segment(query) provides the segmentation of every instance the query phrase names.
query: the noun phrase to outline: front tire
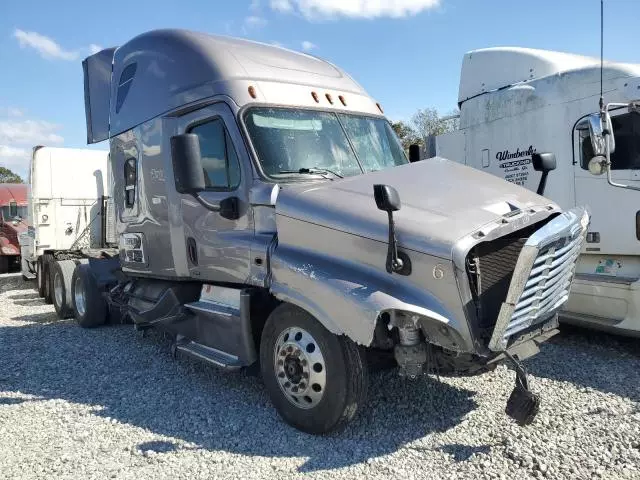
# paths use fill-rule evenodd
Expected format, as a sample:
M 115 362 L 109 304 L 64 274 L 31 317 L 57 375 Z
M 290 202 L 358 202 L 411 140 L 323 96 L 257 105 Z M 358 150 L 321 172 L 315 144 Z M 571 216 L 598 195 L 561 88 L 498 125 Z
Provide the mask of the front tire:
M 290 304 L 282 304 L 273 311 L 267 320 L 261 337 L 260 360 L 262 377 L 273 404 L 281 417 L 289 424 L 302 431 L 313 434 L 322 434 L 341 429 L 354 418 L 358 409 L 365 401 L 368 381 L 367 365 L 364 351 L 347 337 L 334 335 L 308 313 Z
M 106 302 L 91 272 L 89 264 L 81 264 L 76 267 L 72 276 L 71 287 L 74 315 L 78 324 L 84 328 L 94 328 L 102 325 L 106 323 L 108 310 Z

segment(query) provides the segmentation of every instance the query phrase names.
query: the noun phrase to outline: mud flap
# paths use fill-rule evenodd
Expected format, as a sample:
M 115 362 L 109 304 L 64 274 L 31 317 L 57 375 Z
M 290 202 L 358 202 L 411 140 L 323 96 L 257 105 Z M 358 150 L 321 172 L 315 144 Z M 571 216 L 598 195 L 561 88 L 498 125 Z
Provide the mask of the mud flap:
M 540 396 L 532 392 L 529 388 L 527 373 L 521 363 L 505 351 L 505 355 L 511 362 L 514 367 L 516 374 L 516 384 L 507 402 L 505 413 L 510 417 L 516 421 L 519 426 L 526 426 L 532 424 L 539 411 L 541 400 Z

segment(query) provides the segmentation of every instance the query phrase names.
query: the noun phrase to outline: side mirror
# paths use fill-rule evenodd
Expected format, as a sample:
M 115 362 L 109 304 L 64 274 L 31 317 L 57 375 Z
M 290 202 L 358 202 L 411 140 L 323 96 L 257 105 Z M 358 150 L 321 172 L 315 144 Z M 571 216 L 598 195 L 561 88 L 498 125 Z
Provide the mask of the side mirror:
M 615 141 L 610 114 L 606 113 L 603 114 L 595 113 L 588 116 L 588 126 L 594 155 L 599 156 L 606 156 L 607 152 L 607 142 L 608 140 L 609 154 L 615 153 Z
M 420 150 L 420 146 L 417 144 L 411 144 L 409 147 L 409 159 L 410 163 L 412 163 L 417 162 L 421 160 Z
M 378 184 L 374 186 L 374 198 L 378 209 L 388 212 L 398 211 L 401 207 L 401 203 L 399 195 L 396 189 L 388 185 L 382 185 Z
M 552 153 L 534 153 L 532 156 L 532 164 L 535 171 L 545 172 L 549 172 L 556 169 L 556 156 Z
M 182 134 L 171 137 L 171 152 L 176 190 L 180 193 L 195 193 L 205 189 L 205 182 L 204 175 L 201 163 L 199 139 L 197 135 L 193 134 Z
M 589 161 L 588 166 L 589 172 L 593 175 L 597 176 L 602 175 L 605 171 L 607 162 L 606 157 L 602 156 L 595 156 Z
M 539 185 L 537 191 L 537 195 L 543 195 L 546 187 L 546 183 L 549 172 L 556 169 L 556 159 L 554 153 L 534 153 L 532 156 L 532 163 L 534 170 L 542 172 L 542 174 Z
M 376 184 L 373 186 L 374 192 L 374 198 L 378 209 L 388 212 L 388 248 L 386 262 L 386 269 L 389 274 L 397 273 L 408 276 L 411 272 L 411 263 L 406 253 L 401 256 L 398 250 L 393 213 L 401 208 L 401 203 L 399 195 L 396 189 L 388 185 Z

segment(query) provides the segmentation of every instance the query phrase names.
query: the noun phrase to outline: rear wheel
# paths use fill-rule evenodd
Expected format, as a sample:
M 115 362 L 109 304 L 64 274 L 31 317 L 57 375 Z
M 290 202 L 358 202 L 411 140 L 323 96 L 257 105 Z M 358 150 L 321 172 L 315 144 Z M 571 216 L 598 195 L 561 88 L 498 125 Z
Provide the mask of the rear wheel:
M 51 276 L 52 264 L 55 260 L 51 254 L 43 254 L 43 296 L 45 303 L 50 304 L 52 303 L 52 280 Z
M 76 320 L 81 327 L 88 328 L 93 328 L 105 324 L 107 320 L 107 307 L 106 302 L 91 272 L 88 264 L 81 264 L 76 267 L 72 276 L 71 286 L 73 309 Z
M 65 319 L 73 316 L 73 310 L 71 294 L 72 289 L 71 287 L 72 277 L 77 263 L 73 260 L 64 260 L 52 263 L 53 293 L 53 305 L 60 319 Z
M 267 320 L 262 334 L 260 357 L 262 375 L 266 388 L 277 411 L 287 423 L 307 433 L 321 434 L 340 429 L 353 419 L 358 409 L 365 401 L 368 380 L 366 359 L 363 350 L 346 337 L 332 334 L 307 312 L 288 304 L 283 304 L 274 310 Z
M 36 264 L 36 280 L 37 290 L 40 297 L 44 297 L 44 273 L 43 260 L 42 256 L 37 259 Z

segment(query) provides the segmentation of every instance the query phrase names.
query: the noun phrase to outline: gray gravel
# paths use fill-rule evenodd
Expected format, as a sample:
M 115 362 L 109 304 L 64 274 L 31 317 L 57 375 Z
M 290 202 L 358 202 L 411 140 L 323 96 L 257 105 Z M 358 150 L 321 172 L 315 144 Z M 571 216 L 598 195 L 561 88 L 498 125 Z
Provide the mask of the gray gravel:
M 106 327 L 90 331 L 79 328 L 71 321 L 57 321 L 55 314 L 18 275 L 0 278 L 0 478 L 122 478 L 138 480 L 148 478 L 338 478 L 342 477 L 467 479 L 488 478 L 581 478 L 640 479 L 640 341 L 575 330 L 566 332 L 528 363 L 535 391 L 543 393 L 543 404 L 535 425 L 522 429 L 510 422 L 502 412 L 512 386 L 514 374 L 503 367 L 481 377 L 456 379 L 426 377 L 414 382 L 402 380 L 389 371 L 372 375 L 369 404 L 343 434 L 318 438 L 301 433 L 280 422 L 258 379 L 248 374 L 226 374 L 183 357 L 174 362 L 169 353 L 169 343 L 157 332 L 143 338 L 129 326 Z

